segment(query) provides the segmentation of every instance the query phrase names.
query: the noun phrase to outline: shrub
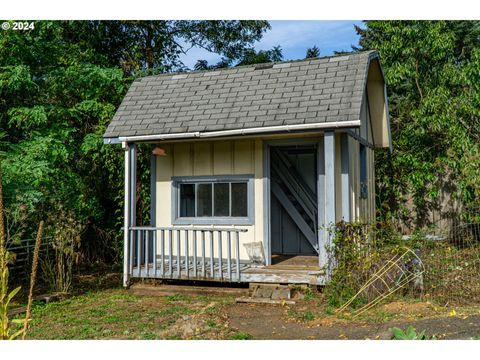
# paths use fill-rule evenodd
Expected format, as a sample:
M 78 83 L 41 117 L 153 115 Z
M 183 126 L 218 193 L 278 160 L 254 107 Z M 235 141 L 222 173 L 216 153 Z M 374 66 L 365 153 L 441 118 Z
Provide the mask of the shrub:
M 395 327 L 394 327 L 388 330 L 392 332 L 392 339 L 395 340 L 434 340 L 436 339 L 435 335 L 430 337 L 425 334 L 425 330 L 419 333 L 417 333 L 416 329 L 411 326 L 409 326 L 405 331 L 399 328 Z
M 65 293 L 71 289 L 73 276 L 73 269 L 74 265 L 78 264 L 81 256 L 80 250 L 81 240 L 81 235 L 85 227 L 77 221 L 73 212 L 66 210 L 59 205 L 58 216 L 50 227 L 53 232 L 53 240 L 52 244 L 54 251 L 54 255 L 53 259 L 46 259 L 42 264 L 42 271 L 46 280 L 54 291 Z

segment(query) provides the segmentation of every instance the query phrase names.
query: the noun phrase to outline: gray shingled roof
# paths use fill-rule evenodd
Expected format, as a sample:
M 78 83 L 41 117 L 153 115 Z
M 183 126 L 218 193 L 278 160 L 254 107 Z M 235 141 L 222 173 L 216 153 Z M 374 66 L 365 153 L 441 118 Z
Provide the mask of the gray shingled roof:
M 158 75 L 139 78 L 133 82 L 106 131 L 104 138 L 144 135 L 171 134 L 189 132 L 204 132 L 272 126 L 359 120 L 361 103 L 367 75 L 368 59 L 377 56 L 375 52 L 361 52 L 353 54 L 271 64 L 256 65 L 209 71 Z

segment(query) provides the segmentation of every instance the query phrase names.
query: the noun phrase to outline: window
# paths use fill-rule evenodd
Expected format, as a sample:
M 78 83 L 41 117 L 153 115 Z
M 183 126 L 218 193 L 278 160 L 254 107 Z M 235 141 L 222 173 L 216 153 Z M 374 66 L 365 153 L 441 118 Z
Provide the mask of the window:
M 172 212 L 173 224 L 253 224 L 253 176 L 241 175 L 233 175 L 231 176 L 207 177 L 177 177 L 173 178 L 173 196 L 174 202 Z
M 360 197 L 366 199 L 368 196 L 367 171 L 367 149 L 365 145 L 361 144 L 360 145 L 359 155 L 360 157 Z

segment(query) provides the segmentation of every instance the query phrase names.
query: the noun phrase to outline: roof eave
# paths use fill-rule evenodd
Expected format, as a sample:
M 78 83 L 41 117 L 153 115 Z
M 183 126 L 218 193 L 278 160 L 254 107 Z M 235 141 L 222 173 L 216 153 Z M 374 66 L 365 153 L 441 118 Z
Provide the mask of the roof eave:
M 326 122 L 317 123 L 274 126 L 227 130 L 203 132 L 190 132 L 170 134 L 136 135 L 132 136 L 106 137 L 104 139 L 104 144 L 116 144 L 124 142 L 142 142 L 181 139 L 189 140 L 203 138 L 218 138 L 236 136 L 241 136 L 259 134 L 268 134 L 298 132 L 316 130 L 332 130 L 340 128 L 354 128 L 360 126 L 360 120 L 348 120 L 350 121 Z

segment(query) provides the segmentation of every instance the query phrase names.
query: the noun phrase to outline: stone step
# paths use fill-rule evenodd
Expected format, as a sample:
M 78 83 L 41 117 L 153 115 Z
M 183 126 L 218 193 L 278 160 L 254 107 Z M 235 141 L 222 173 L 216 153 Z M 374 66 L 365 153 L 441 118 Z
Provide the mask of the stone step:
M 258 284 L 252 283 L 254 284 L 250 284 L 250 297 L 255 298 L 265 298 L 275 300 L 287 300 L 291 299 L 292 292 L 290 287 L 286 285 L 274 284 Z

